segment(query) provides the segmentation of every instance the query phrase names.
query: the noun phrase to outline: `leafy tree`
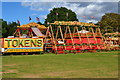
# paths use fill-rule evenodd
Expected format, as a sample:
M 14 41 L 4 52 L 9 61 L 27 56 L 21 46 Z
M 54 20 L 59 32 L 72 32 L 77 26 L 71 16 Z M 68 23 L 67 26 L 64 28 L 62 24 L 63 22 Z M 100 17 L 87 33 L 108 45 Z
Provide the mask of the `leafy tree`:
M 15 22 L 9 23 L 7 25 L 7 21 L 5 21 L 2 19 L 0 19 L 0 20 L 2 23 L 2 37 L 5 37 L 3 38 L 10 36 L 12 36 L 16 29 L 17 29 L 17 25 L 19 25 Z
M 2 36 L 2 23 L 0 21 L 0 39 Z
M 40 22 L 37 22 L 37 24 L 44 25 Z
M 78 21 L 77 16 L 76 18 L 76 13 L 71 10 L 68 9 L 64 7 L 59 7 L 61 8 L 53 8 L 47 16 L 46 20 L 45 18 L 45 23 L 50 22 L 48 23 L 53 23 L 55 21 Z
M 7 36 L 12 36 L 16 29 L 17 29 L 17 25 L 19 25 L 15 22 L 11 22 L 13 23 L 9 23 L 7 29 L 7 34 L 8 32 Z
M 8 36 L 7 35 L 7 30 L 8 24 L 7 26 L 7 21 L 3 21 L 3 19 L 1 19 L 2 27 L 2 31 L 1 29 L 2 33 L 2 37 Z
M 101 21 L 98 22 L 98 23 L 100 26 L 102 33 L 105 33 L 110 32 L 108 33 L 115 32 L 120 32 L 120 29 L 118 29 L 120 26 L 120 14 L 114 13 L 105 13 L 107 14 L 103 15 Z

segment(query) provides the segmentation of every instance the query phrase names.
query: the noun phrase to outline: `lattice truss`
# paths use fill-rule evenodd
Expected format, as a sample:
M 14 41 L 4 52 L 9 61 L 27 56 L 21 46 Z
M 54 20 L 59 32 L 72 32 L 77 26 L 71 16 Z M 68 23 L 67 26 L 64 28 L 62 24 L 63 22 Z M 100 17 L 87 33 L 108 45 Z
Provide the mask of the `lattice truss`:
M 77 26 L 79 25 L 74 26 L 74 29 L 70 29 L 70 25 L 60 25 L 60 24 L 55 26 L 56 30 L 56 31 L 53 32 L 53 28 L 52 24 L 50 25 L 49 26 L 46 33 L 46 37 L 44 41 L 45 43 L 45 50 L 49 49 L 47 48 L 51 49 L 51 51 L 57 54 L 62 53 L 66 54 L 69 53 L 74 53 L 74 54 L 87 51 L 92 52 L 99 50 L 103 50 L 108 46 L 106 46 L 104 37 L 103 37 L 99 28 L 100 27 L 84 26 Z M 64 28 L 65 30 L 63 33 Z M 80 28 L 82 29 L 79 29 Z

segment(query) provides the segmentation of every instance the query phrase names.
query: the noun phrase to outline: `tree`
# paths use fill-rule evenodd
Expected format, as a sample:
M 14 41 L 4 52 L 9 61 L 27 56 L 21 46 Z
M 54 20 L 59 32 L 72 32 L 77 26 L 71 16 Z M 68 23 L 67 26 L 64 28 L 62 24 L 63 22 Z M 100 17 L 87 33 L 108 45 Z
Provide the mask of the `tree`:
M 9 23 L 7 29 L 7 36 L 12 36 L 17 28 L 17 25 L 19 25 L 15 22 L 11 22 L 13 23 Z
M 40 22 L 37 22 L 37 24 L 44 25 Z
M 15 22 L 14 22 L 7 24 L 7 21 L 5 21 L 2 19 L 0 19 L 0 20 L 2 24 L 2 37 L 5 37 L 3 38 L 10 36 L 12 36 L 16 29 L 17 29 L 17 25 L 19 25 Z
M 7 30 L 8 24 L 7 26 L 7 21 L 3 21 L 3 19 L 1 19 L 2 27 L 2 31 L 1 29 L 2 33 L 2 37 L 8 36 L 7 35 Z
M 55 21 L 78 21 L 77 16 L 76 18 L 76 13 L 71 10 L 68 9 L 64 7 L 59 7 L 61 8 L 54 8 L 51 10 L 50 11 L 49 15 L 48 13 L 46 20 L 45 18 L 45 23 L 50 22 L 48 23 L 53 23 Z
M 108 33 L 115 32 L 120 32 L 120 29 L 118 29 L 120 26 L 120 14 L 114 13 L 105 13 L 107 14 L 103 15 L 101 21 L 98 22 L 99 25 L 102 32 L 103 33 L 110 32 Z

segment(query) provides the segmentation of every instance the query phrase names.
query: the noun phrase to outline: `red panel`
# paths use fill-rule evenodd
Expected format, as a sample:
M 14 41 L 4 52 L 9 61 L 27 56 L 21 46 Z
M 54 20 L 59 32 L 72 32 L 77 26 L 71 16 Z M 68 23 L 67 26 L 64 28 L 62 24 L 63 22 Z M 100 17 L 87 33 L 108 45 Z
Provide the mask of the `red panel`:
M 90 46 L 86 45 L 84 45 L 83 48 L 86 49 L 90 49 Z
M 66 50 L 74 50 L 73 46 L 66 46 Z
M 97 49 L 99 48 L 95 45 L 96 46 L 92 46 L 92 49 Z
M 61 54 L 62 52 L 62 54 L 66 52 L 63 51 L 58 51 L 58 54 Z
M 59 46 L 58 45 L 57 50 L 64 50 L 64 47 L 63 46 Z
M 82 41 L 82 43 L 88 43 L 88 42 L 87 38 L 83 38 Z

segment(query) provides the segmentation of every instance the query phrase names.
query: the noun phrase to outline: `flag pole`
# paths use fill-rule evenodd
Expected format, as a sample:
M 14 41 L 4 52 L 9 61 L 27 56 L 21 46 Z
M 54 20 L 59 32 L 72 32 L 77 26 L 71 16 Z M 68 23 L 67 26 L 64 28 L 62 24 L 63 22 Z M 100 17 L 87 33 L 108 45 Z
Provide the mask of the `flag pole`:
M 93 16 L 91 16 L 92 21 L 93 19 L 96 17 Z M 92 22 L 92 23 L 93 23 L 94 22 Z
M 86 22 L 87 22 L 86 19 L 87 16 L 83 16 L 85 21 Z
M 32 20 L 30 16 L 29 17 L 29 24 L 31 20 Z
M 40 22 L 40 18 L 36 17 L 36 19 L 39 23 Z
M 68 13 L 66 13 L 67 19 L 68 22 Z
M 58 19 L 58 13 L 56 11 L 56 22 Z
M 20 21 L 18 19 L 17 22 L 18 26 L 20 26 Z
M 30 23 L 30 15 L 29 18 L 29 22 L 27 23 Z

